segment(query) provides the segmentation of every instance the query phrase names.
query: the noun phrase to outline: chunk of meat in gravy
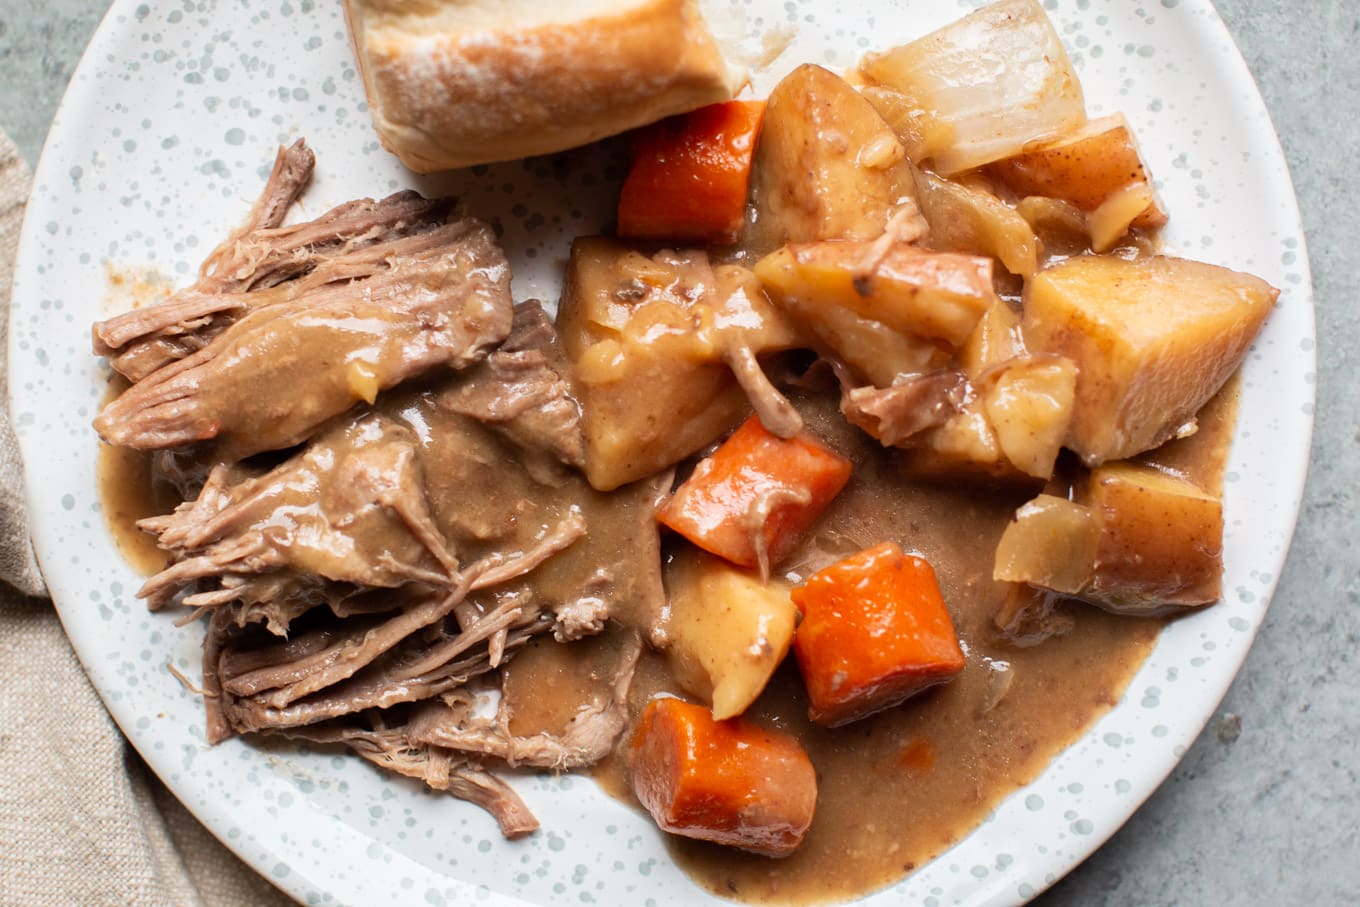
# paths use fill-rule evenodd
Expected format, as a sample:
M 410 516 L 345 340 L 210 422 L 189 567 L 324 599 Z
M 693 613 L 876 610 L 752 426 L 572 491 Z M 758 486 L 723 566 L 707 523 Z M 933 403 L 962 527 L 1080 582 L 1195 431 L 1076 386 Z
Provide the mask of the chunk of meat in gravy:
M 572 549 L 572 557 L 550 559 L 524 580 L 525 593 L 534 596 L 560 616 L 557 634 L 564 639 L 583 635 L 582 620 L 597 627 L 605 613 L 635 628 L 654 641 L 661 641 L 664 598 L 660 572 L 659 535 L 654 518 L 659 497 L 669 488 L 669 476 L 638 482 L 612 493 L 595 492 L 576 470 L 559 470 L 547 476 L 523 467 L 516 447 L 489 427 L 444 405 L 452 390 L 435 388 L 393 394 L 380 403 L 385 413 L 409 426 L 419 439 L 418 454 L 426 480 L 425 489 L 439 530 L 462 557 L 481 557 L 523 544 L 523 538 L 578 512 L 589 531 Z M 477 370 L 467 376 L 466 384 L 491 379 L 494 372 Z
M 170 515 L 143 520 L 139 527 L 157 534 L 159 546 L 172 552 L 176 562 L 146 583 L 139 594 L 157 608 L 186 585 L 216 577 L 287 573 L 370 587 L 393 587 L 409 582 L 451 582 L 459 564 L 437 531 L 423 492 L 424 479 L 415 455 L 416 438 L 409 429 L 375 412 L 345 419 L 319 434 L 304 450 L 272 471 L 233 482 L 236 471 L 219 465 L 196 499 L 181 505 Z
M 208 256 L 201 265 L 199 284 L 205 289 L 220 288 L 235 280 L 241 258 L 238 247 L 241 240 L 255 231 L 275 228 L 282 224 L 288 212 L 311 180 L 315 167 L 315 155 L 302 138 L 291 145 L 279 148 L 264 189 L 243 220 Z
M 603 677 L 584 705 L 579 705 L 560 733 L 511 734 L 508 728 L 510 713 L 509 699 L 503 697 L 498 714 L 494 719 L 476 717 L 468 700 L 453 700 L 449 697 L 425 703 L 418 707 L 408 726 L 407 735 L 411 741 L 499 757 L 510 765 L 525 765 L 564 770 L 593 765 L 612 751 L 626 726 L 628 718 L 628 694 L 642 646 L 635 634 L 627 634 L 622 640 L 620 657 L 611 677 Z
M 400 249 L 400 240 L 439 230 L 458 206 L 455 199 L 427 199 L 412 190 L 398 192 L 382 200 L 362 199 L 343 203 L 315 219 L 284 227 L 281 223 L 311 178 L 315 163 L 314 153 L 301 140 L 280 149 L 266 186 L 245 219 L 202 263 L 197 281 L 157 305 L 135 309 L 93 326 L 94 353 L 108 358 L 113 368 L 134 382 L 201 349 L 250 309 L 290 299 L 328 281 L 359 279 L 383 268 L 385 259 L 413 252 Z
M 219 695 L 208 707 L 222 715 L 229 730 L 244 732 L 294 728 L 377 709 L 385 709 L 454 691 L 499 667 L 504 660 L 532 638 L 546 633 L 552 621 L 514 596 L 500 596 L 500 604 L 484 615 L 460 597 L 460 593 L 425 590 L 423 599 L 415 592 L 405 596 L 410 602 L 396 614 L 375 619 L 363 618 L 302 633 L 297 639 L 260 643 L 258 634 L 235 634 L 222 641 L 212 665 Z
M 238 303 L 216 298 L 216 294 L 231 288 L 231 279 L 219 275 L 233 269 L 230 264 L 240 239 L 253 231 L 278 227 L 309 181 L 315 167 L 315 155 L 301 138 L 291 146 L 280 148 L 264 189 L 244 219 L 203 262 L 196 283 L 157 306 L 136 309 L 95 324 L 92 331 L 94 354 L 107 357 L 114 369 L 134 382 L 163 365 L 203 346 L 191 337 L 221 331 L 219 326 L 229 322 Z M 180 297 L 200 297 L 198 304 L 180 305 Z M 201 300 L 211 300 L 206 307 Z
M 902 446 L 921 432 L 940 424 L 959 411 L 971 391 L 966 377 L 962 372 L 945 370 L 922 374 L 900 374 L 888 388 L 842 385 L 841 410 L 849 423 L 859 427 L 886 446 Z M 846 372 L 842 369 L 837 371 L 844 381 Z
M 610 616 L 646 632 L 659 627 L 663 599 L 655 514 L 658 485 L 645 483 L 611 496 L 593 492 L 578 473 L 561 469 L 546 484 L 522 465 L 518 449 L 492 429 L 443 405 L 461 385 L 498 379 L 488 368 L 384 396 L 376 408 L 342 418 L 288 461 L 265 473 L 220 465 L 196 500 L 149 524 L 187 556 L 148 585 L 159 596 L 179 582 L 216 583 L 217 588 L 188 595 L 186 603 L 216 608 L 204 652 L 210 736 L 217 740 L 233 732 L 277 731 L 304 735 L 306 726 L 351 720 L 368 711 L 453 695 L 478 678 L 490 676 L 529 640 L 551 633 L 564 640 L 601 632 Z M 507 736 L 495 725 L 425 720 L 426 736 L 408 735 L 403 752 L 469 751 L 514 762 L 574 767 L 597 760 L 613 746 L 626 721 L 627 691 L 640 646 L 634 637 L 632 655 L 616 665 L 611 695 L 559 733 Z M 269 589 L 291 597 L 281 609 L 262 599 Z M 284 640 L 250 624 L 264 614 Z M 323 588 L 308 586 L 304 578 L 322 574 L 331 582 Z M 345 742 L 369 739 L 346 723 Z M 398 589 L 363 591 L 381 583 Z
M 135 309 L 94 325 L 94 353 L 108 357 L 112 367 L 135 383 L 160 368 L 200 350 L 250 310 L 293 301 L 333 284 L 366 279 L 391 268 L 392 264 L 458 240 L 467 230 L 466 221 L 444 222 L 456 203 L 450 199 L 426 199 L 409 190 L 380 201 L 349 202 L 324 217 L 339 218 L 338 222 L 319 221 L 273 230 L 262 230 L 237 245 L 249 247 L 235 279 L 206 278 L 154 305 Z
M 569 369 L 552 323 L 536 299 L 517 306 L 510 336 L 481 363 L 473 367 L 466 380 L 459 382 L 441 397 L 441 405 L 454 412 L 482 421 L 515 445 L 532 469 L 543 451 L 550 454 L 562 463 L 579 467 L 585 463 L 584 435 L 581 429 L 581 409 L 568 384 Z
M 216 458 L 229 463 L 259 452 L 287 448 L 307 438 L 319 425 L 361 400 L 440 366 L 459 369 L 479 360 L 509 333 L 513 314 L 509 291 L 510 270 L 488 226 L 469 220 L 466 234 L 456 244 L 393 262 L 389 270 L 365 280 L 328 288 L 328 292 L 249 312 L 201 350 L 150 375 L 105 407 L 94 425 L 108 443 L 142 449 L 160 449 L 214 440 Z
M 654 511 L 665 481 L 640 484 L 613 496 L 593 492 L 578 473 L 562 469 L 545 478 L 524 467 L 519 449 L 477 420 L 450 410 L 445 401 L 486 394 L 502 377 L 496 369 L 475 369 L 430 385 L 385 396 L 377 408 L 342 417 L 291 458 L 268 472 L 218 465 L 197 498 L 166 515 L 141 521 L 175 557 L 175 563 L 148 581 L 142 593 L 156 607 L 193 585 L 184 603 L 202 608 L 230 603 L 261 607 L 271 595 L 298 601 L 272 617 L 278 632 L 307 604 L 353 602 L 353 593 L 341 594 L 335 583 L 360 589 L 417 583 L 453 587 L 460 565 L 532 549 L 565 525 L 590 526 L 588 538 L 576 542 L 580 557 L 537 563 L 525 592 L 555 611 L 559 637 L 574 638 L 596 632 L 610 612 L 625 607 L 633 624 L 650 634 L 659 624 L 663 598 Z M 539 409 L 576 411 L 557 380 L 558 392 L 536 398 L 541 406 L 520 406 L 511 420 L 534 420 Z M 546 446 L 548 424 L 569 440 L 579 437 L 579 423 L 556 416 L 537 425 Z

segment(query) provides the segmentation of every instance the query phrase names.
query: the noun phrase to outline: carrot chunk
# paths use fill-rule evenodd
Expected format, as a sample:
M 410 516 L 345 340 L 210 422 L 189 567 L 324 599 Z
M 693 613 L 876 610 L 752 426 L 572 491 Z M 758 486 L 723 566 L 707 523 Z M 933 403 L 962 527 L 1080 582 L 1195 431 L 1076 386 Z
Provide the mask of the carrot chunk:
M 809 716 L 816 723 L 831 727 L 842 725 L 896 705 L 927 688 L 950 679 L 964 668 L 964 657 L 932 567 L 925 559 L 903 553 L 896 544 L 882 543 L 829 566 L 792 590 L 792 598 L 804 615 L 795 635 L 794 648 L 810 699 Z
M 851 475 L 851 462 L 806 432 L 784 440 L 767 431 L 756 416 L 752 416 L 709 457 L 701 462 L 657 515 L 660 521 L 704 549 L 738 565 L 766 570 L 793 549 L 800 537 L 843 488 Z
M 764 111 L 764 101 L 731 101 L 706 106 L 686 114 L 671 117 L 636 132 L 634 140 L 635 159 L 621 193 L 618 211 L 618 235 L 624 237 L 714 244 L 729 244 L 737 240 L 743 227 L 753 154 Z
M 805 751 L 792 736 L 763 728 L 741 717 L 716 722 L 705 707 L 671 698 L 659 698 L 648 703 L 632 743 L 631 776 L 634 793 L 664 831 L 687 837 L 713 842 L 772 857 L 786 857 L 798 847 L 812 822 L 817 796 L 816 773 Z

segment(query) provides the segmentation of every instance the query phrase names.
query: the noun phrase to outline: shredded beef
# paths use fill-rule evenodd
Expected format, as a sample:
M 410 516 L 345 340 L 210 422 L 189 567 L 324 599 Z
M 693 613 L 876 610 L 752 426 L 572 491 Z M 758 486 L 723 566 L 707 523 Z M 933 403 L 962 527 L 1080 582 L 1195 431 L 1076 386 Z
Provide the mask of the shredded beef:
M 110 444 L 141 449 L 157 449 L 213 441 L 215 457 L 229 463 L 259 452 L 286 448 L 304 440 L 328 419 L 383 390 L 441 366 L 459 369 L 479 360 L 509 333 L 512 316 L 508 267 L 487 226 L 467 220 L 456 243 L 389 262 L 386 269 L 366 279 L 327 285 L 293 299 L 250 311 L 196 353 L 152 373 L 106 406 L 94 423 L 97 430 Z
M 191 620 L 207 613 L 202 684 L 210 743 L 237 733 L 270 733 L 349 746 L 366 759 L 487 808 L 511 838 L 538 827 L 527 807 L 489 768 L 494 762 L 564 769 L 592 764 L 613 749 L 625 723 L 627 693 L 641 647 L 637 632 L 659 643 L 664 606 L 655 511 L 668 476 L 607 495 L 592 490 L 578 469 L 585 459 L 580 410 L 554 328 L 537 301 L 511 307 L 508 267 L 488 225 L 458 216 L 456 202 L 408 193 L 347 203 L 303 224 L 281 226 L 313 170 L 312 153 L 301 143 L 281 151 L 264 192 L 242 224 L 210 254 L 194 284 L 160 304 L 98 324 L 95 348 L 134 384 L 100 413 L 95 426 L 111 444 L 156 451 L 155 470 L 184 500 L 173 512 L 139 522 L 172 558 L 139 592 L 153 609 L 182 604 Z M 558 734 L 511 735 L 506 700 L 494 719 L 478 718 L 472 708 L 476 692 L 497 693 L 508 665 L 534 639 L 580 640 L 621 623 L 631 635 L 611 684 Z

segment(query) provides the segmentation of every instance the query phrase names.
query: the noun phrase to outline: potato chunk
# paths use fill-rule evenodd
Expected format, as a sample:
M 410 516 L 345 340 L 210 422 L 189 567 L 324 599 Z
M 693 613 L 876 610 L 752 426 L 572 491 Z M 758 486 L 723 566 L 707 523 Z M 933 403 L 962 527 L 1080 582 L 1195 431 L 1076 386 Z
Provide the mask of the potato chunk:
M 1136 462 L 1109 463 L 1093 471 L 1084 486 L 1081 503 L 1043 494 L 1020 507 L 998 544 L 993 577 L 998 580 L 1020 583 L 1079 598 L 1116 613 L 1148 616 L 1211 603 L 1220 597 L 1223 529 L 1221 501 L 1185 479 Z
M 952 416 L 943 424 L 923 432 L 901 458 L 906 473 L 922 478 L 969 481 L 980 477 L 997 480 L 1028 479 L 1004 456 L 994 429 L 986 415 L 982 400 L 975 397 L 965 403 L 961 411 Z
M 1083 597 L 1115 612 L 1154 615 L 1181 607 L 1208 604 L 1220 598 L 1223 524 L 1221 501 L 1190 482 L 1148 466 L 1131 463 L 1111 463 L 1091 472 L 1086 500 L 1095 520 L 1097 534 L 1090 588 Z
M 651 257 L 615 241 L 598 237 L 578 239 L 573 245 L 556 326 L 572 365 L 586 442 L 586 476 L 595 488 L 606 491 L 651 474 L 695 452 L 729 431 L 750 409 L 746 398 L 727 364 L 736 349 L 755 354 L 795 345 L 796 333 L 756 287 L 749 271 L 733 267 L 712 268 L 704 252 L 660 252 Z
M 1160 256 L 1130 261 L 1110 256 L 1081 256 L 1038 273 L 1026 286 L 1022 332 L 1028 350 L 1066 356 L 1077 363 L 1076 400 L 1066 443 L 1090 465 L 1132 456 L 1171 438 L 1213 396 L 1241 362 L 1280 292 L 1256 277 L 1207 264 Z
M 1134 227 L 1149 229 L 1163 226 L 1169 218 L 1159 199 L 1130 127 L 1122 113 L 1088 122 L 1083 128 L 1055 142 L 989 165 L 986 171 L 1001 180 L 1018 195 L 1067 201 L 1085 213 L 1092 249 L 1097 252 L 1109 251 Z
M 764 584 L 757 575 L 695 549 L 686 549 L 667 564 L 666 579 L 671 613 L 668 625 L 669 646 L 666 655 L 678 680 L 687 691 L 710 702 L 714 719 L 722 720 L 740 714 L 757 698 L 791 646 L 798 612 L 790 597 L 788 585 L 776 580 Z
M 753 191 L 755 218 L 748 238 L 752 246 L 765 251 L 789 242 L 807 242 L 835 238 L 863 240 L 879 236 L 899 198 L 912 195 L 909 175 L 903 168 L 905 149 L 873 106 L 838 76 L 821 67 L 807 63 L 786 76 L 770 94 L 754 166 Z
M 892 328 L 878 320 L 862 316 L 851 309 L 833 305 L 804 304 L 799 300 L 789 297 L 784 300 L 783 308 L 808 333 L 810 341 L 824 353 L 831 352 L 874 385 L 881 387 L 889 386 L 897 375 L 921 373 L 944 367 L 949 362 L 949 353 L 946 347 L 913 334 L 907 334 Z
M 904 243 L 893 244 L 885 254 L 876 254 L 871 242 L 822 242 L 787 246 L 760 260 L 754 271 L 778 305 L 795 307 L 814 318 L 822 307 L 838 306 L 878 321 L 902 333 L 941 342 L 954 349 L 966 341 L 981 317 L 998 299 L 992 283 L 992 264 L 989 258 L 923 250 Z
M 1092 213 L 1130 185 L 1151 186 L 1151 180 L 1132 132 L 1122 113 L 1090 121 L 1077 131 L 1054 142 L 989 165 L 988 172 L 998 177 L 1019 196 L 1041 196 L 1069 201 L 1083 211 Z M 1141 227 L 1156 227 L 1167 223 L 1166 212 L 1149 188 L 1141 206 L 1125 224 Z

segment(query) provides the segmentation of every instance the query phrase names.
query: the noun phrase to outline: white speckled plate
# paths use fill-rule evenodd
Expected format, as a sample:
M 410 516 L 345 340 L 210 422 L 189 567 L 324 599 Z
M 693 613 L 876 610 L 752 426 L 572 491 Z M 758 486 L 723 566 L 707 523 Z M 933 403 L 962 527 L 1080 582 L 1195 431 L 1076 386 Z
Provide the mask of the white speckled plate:
M 25 456 L 36 547 L 67 632 L 114 717 L 161 777 L 216 834 L 262 873 L 306 903 L 693 904 L 708 901 L 672 864 L 652 824 L 575 777 L 528 777 L 515 782 L 544 825 L 541 834 L 508 844 L 480 809 L 380 774 L 359 760 L 231 741 L 212 749 L 204 745 L 200 702 L 167 671 L 167 661 L 197 677 L 201 628 L 176 629 L 170 615 L 149 615 L 132 594 L 139 580 L 121 561 L 104 527 L 94 480 L 96 443 L 89 425 L 105 385 L 105 371 L 89 352 L 89 326 L 109 305 L 109 273 L 152 269 L 183 283 L 254 197 L 278 145 L 304 135 L 319 153 L 318 177 L 304 200 L 311 213 L 352 197 L 384 194 L 415 182 L 375 142 L 335 0 L 116 0 L 76 73 L 40 163 L 22 241 L 11 326 L 11 404 Z M 1092 114 L 1124 110 L 1134 125 L 1173 218 L 1165 237 L 1169 251 L 1261 274 L 1285 292 L 1246 365 L 1241 422 L 1226 482 L 1226 600 L 1169 628 L 1121 703 L 1031 785 L 1009 798 L 966 840 L 891 890 L 866 898 L 870 904 L 995 905 L 1021 902 L 1049 885 L 1107 838 L 1168 773 L 1217 705 L 1256 633 L 1285 557 L 1302 490 L 1314 398 L 1314 334 L 1306 251 L 1287 170 L 1260 96 L 1208 0 L 1047 0 L 1083 78 Z M 567 239 L 605 223 L 612 197 L 591 157 L 478 168 L 437 185 L 463 194 L 474 213 L 499 218 L 516 271 L 516 295 L 553 298 Z M 866 49 L 907 40 L 962 14 L 970 4 L 927 0 L 793 3 L 747 0 L 739 5 L 753 31 L 794 21 L 799 38 L 757 88 L 804 59 L 844 68 Z

